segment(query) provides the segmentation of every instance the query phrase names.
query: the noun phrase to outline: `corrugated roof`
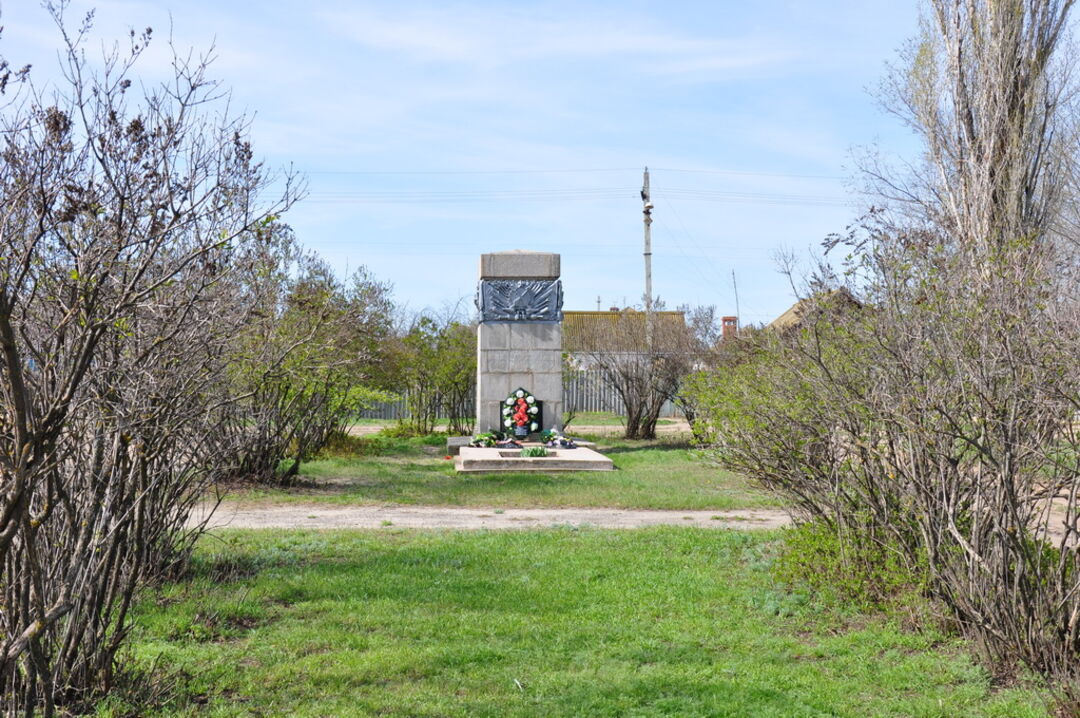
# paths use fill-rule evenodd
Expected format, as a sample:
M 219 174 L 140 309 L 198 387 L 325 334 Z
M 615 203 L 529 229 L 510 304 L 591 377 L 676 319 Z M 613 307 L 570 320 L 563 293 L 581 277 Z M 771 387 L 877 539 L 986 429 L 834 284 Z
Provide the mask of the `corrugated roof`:
M 605 348 L 612 351 L 631 351 L 645 349 L 645 313 L 631 308 L 618 311 L 563 311 L 563 350 L 571 353 Z M 654 336 L 662 337 L 675 331 L 685 331 L 685 317 L 682 311 L 657 311 L 652 313 L 654 318 Z

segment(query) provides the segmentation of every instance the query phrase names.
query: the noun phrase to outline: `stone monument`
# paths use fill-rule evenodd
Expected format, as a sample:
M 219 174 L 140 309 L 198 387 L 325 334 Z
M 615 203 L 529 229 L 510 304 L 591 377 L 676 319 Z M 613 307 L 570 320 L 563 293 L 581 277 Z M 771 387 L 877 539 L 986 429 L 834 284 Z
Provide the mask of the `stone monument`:
M 560 254 L 513 250 L 481 255 L 477 304 L 479 309 L 476 420 L 476 431 L 508 431 L 504 409 L 508 398 L 520 388 L 542 405 L 541 422 L 531 433 L 545 429 L 560 429 L 563 410 L 562 364 L 562 288 L 560 278 Z

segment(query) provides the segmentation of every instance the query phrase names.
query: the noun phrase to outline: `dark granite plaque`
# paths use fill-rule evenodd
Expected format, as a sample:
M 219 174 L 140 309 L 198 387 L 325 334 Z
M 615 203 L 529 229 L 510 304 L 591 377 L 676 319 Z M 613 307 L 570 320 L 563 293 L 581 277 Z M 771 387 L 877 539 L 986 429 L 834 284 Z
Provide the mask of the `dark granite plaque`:
M 480 281 L 477 297 L 477 305 L 483 322 L 562 321 L 562 294 L 561 281 L 557 279 L 485 279 Z

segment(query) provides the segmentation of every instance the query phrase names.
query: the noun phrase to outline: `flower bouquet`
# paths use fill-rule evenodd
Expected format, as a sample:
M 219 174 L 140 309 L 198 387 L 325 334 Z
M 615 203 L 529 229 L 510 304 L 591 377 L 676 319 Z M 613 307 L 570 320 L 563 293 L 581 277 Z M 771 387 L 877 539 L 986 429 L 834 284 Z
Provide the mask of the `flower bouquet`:
M 471 447 L 488 448 L 496 446 L 499 439 L 499 435 L 493 432 L 476 434 L 470 442 L 469 445 Z
M 546 430 L 540 433 L 541 442 L 546 446 L 552 448 L 563 448 L 567 449 L 576 448 L 576 444 L 572 439 L 565 436 L 554 430 Z

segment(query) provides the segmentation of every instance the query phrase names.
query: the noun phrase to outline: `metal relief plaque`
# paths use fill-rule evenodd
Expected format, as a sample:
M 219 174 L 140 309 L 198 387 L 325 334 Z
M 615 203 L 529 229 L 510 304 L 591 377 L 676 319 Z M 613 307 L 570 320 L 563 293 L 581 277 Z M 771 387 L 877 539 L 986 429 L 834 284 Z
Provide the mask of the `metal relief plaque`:
M 482 279 L 479 284 L 477 302 L 482 322 L 533 321 L 562 321 L 562 294 L 561 281 L 557 279 Z

